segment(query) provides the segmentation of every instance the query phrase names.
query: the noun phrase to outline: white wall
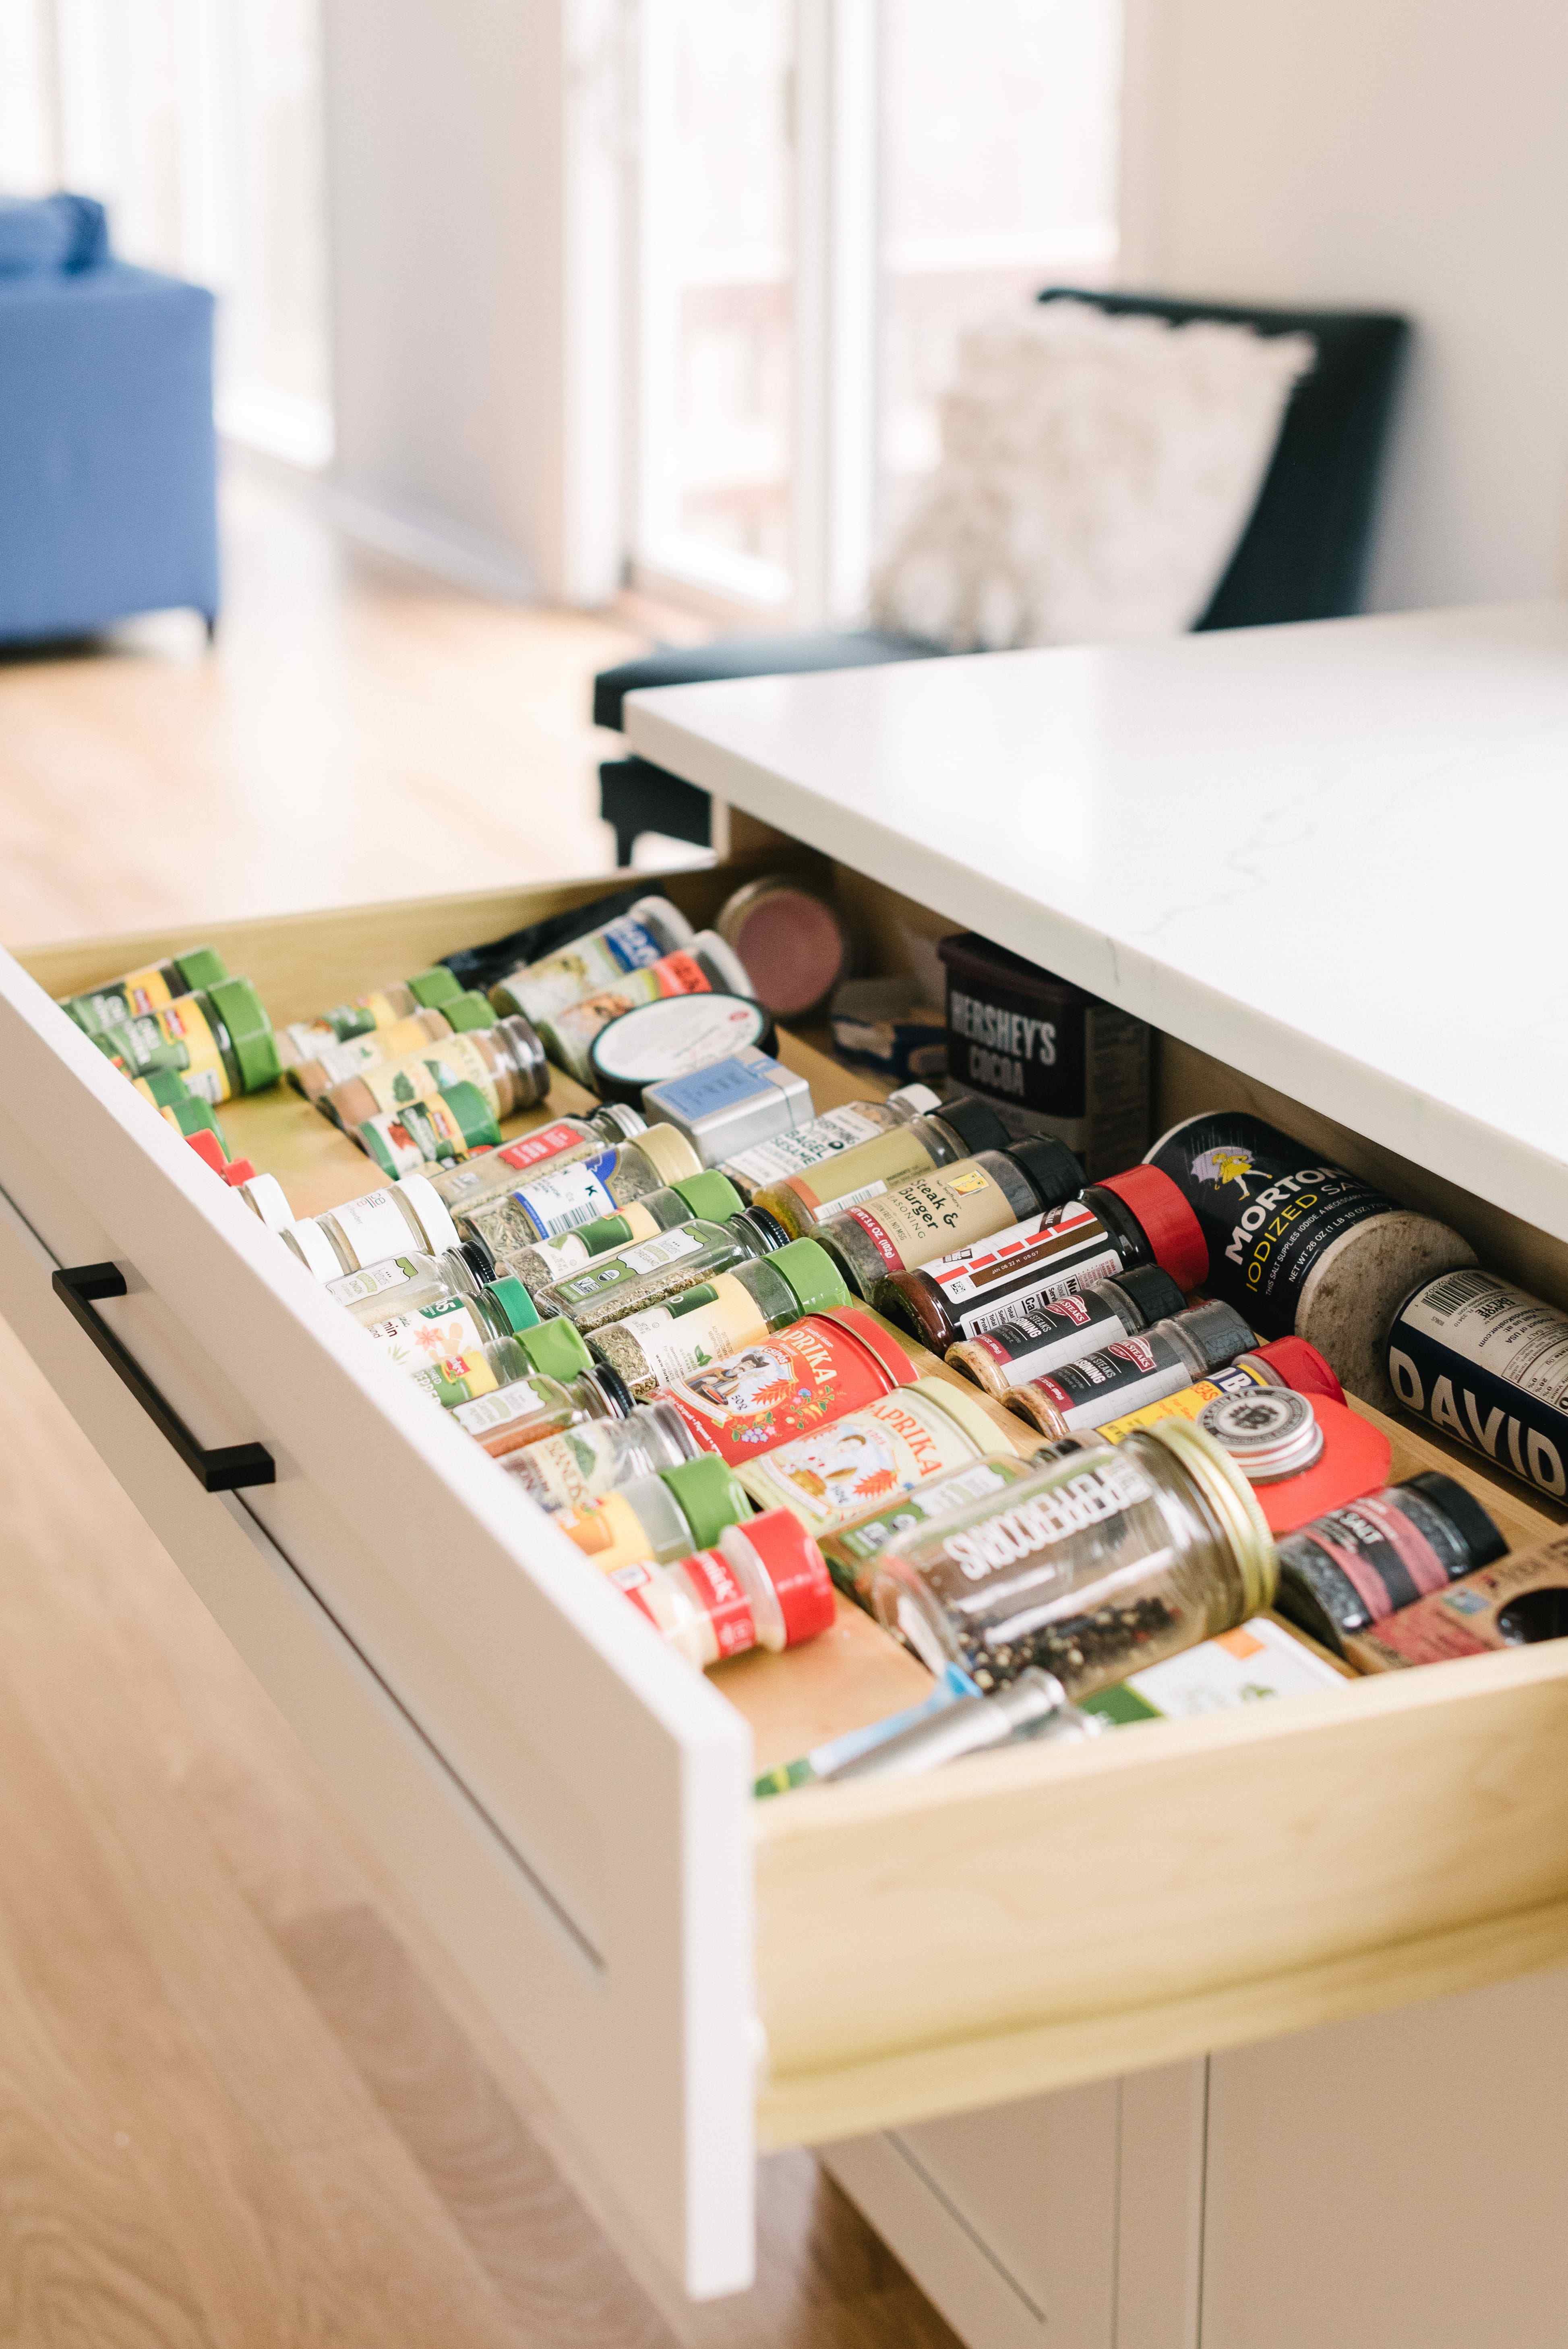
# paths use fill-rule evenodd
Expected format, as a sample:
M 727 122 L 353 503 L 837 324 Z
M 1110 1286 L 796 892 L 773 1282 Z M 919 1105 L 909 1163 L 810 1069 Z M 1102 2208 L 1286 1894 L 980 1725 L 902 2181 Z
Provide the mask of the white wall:
M 483 589 L 578 603 L 604 601 L 618 583 L 618 440 L 611 406 L 618 310 L 614 254 L 618 203 L 607 0 L 324 0 L 337 504 L 346 522 L 363 535 Z
M 1400 309 L 1415 320 L 1418 339 L 1400 402 L 1370 590 L 1374 606 L 1401 607 L 1561 592 L 1568 492 L 1568 276 L 1563 252 L 1568 212 L 1568 6 L 1555 0 L 1132 0 L 1124 279 L 1178 293 Z

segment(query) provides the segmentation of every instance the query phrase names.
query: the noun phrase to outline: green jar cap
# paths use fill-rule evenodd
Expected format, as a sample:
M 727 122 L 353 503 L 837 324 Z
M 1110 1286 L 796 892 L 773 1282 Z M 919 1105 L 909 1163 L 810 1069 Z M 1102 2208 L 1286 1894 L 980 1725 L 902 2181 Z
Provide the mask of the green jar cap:
M 240 1072 L 242 1092 L 248 1093 L 263 1090 L 279 1080 L 282 1064 L 271 1020 L 252 982 L 243 977 L 223 979 L 206 990 L 228 1033 L 233 1055 Z
M 694 1217 L 722 1222 L 742 1211 L 744 1203 L 729 1180 L 716 1170 L 705 1170 L 698 1174 L 682 1178 L 671 1185 L 689 1206 Z
M 177 1099 L 162 1106 L 162 1114 L 186 1136 L 205 1131 L 215 1134 L 222 1148 L 225 1160 L 230 1154 L 226 1140 L 212 1106 L 202 1098 L 188 1094 L 184 1099 Z
M 226 963 L 213 949 L 203 946 L 171 958 L 188 991 L 209 989 L 229 978 Z
M 851 1303 L 851 1292 L 827 1251 L 811 1239 L 798 1239 L 775 1251 L 767 1260 L 770 1267 L 781 1274 L 799 1302 L 802 1315 L 835 1309 Z
M 463 991 L 442 1002 L 438 1007 L 454 1032 L 467 1032 L 492 1028 L 496 1024 L 497 1013 L 483 995 L 473 991 Z
M 417 1002 L 423 1008 L 443 1008 L 462 991 L 455 975 L 444 965 L 438 965 L 415 975 L 407 983 Z
M 489 1285 L 486 1293 L 498 1308 L 513 1333 L 530 1330 L 540 1325 L 540 1317 L 527 1290 L 515 1276 L 504 1275 Z
M 559 1317 L 517 1332 L 517 1340 L 536 1372 L 566 1384 L 593 1366 L 593 1357 L 574 1323 Z
M 162 1107 L 177 1103 L 191 1097 L 184 1075 L 178 1070 L 153 1067 L 137 1081 L 147 1092 L 157 1106 Z
M 715 1453 L 658 1472 L 690 1526 L 694 1550 L 713 1547 L 728 1526 L 753 1514 L 752 1503 L 731 1466 Z
M 440 1096 L 452 1113 L 470 1150 L 499 1145 L 501 1139 L 500 1126 L 482 1093 L 470 1082 L 460 1081 L 442 1090 Z

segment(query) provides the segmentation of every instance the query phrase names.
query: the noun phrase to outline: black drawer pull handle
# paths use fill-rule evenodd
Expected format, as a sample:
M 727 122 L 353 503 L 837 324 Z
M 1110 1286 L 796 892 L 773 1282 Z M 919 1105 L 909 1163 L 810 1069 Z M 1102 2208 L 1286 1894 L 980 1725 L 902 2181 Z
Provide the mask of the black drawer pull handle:
M 109 1262 L 55 1269 L 51 1284 L 78 1324 L 206 1492 L 213 1493 L 275 1483 L 277 1471 L 272 1454 L 259 1442 L 204 1448 L 117 1337 L 92 1309 L 97 1301 L 127 1296 L 127 1283 L 119 1268 Z

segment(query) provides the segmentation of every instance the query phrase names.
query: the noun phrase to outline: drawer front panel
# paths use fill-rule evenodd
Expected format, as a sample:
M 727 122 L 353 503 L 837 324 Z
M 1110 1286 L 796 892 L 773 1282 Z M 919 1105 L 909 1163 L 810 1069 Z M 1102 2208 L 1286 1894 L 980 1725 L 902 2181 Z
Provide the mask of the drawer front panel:
M 434 1930 L 490 2001 L 622 2207 L 693 2293 L 736 2290 L 749 2277 L 752 1996 L 749 1959 L 748 1733 L 731 1707 L 657 1643 L 491 1463 L 380 1361 L 373 1346 L 12 961 L 0 961 L 0 1092 L 26 1113 L 0 1123 L 0 1304 L 99 1449 L 301 1732 Z M 276 1483 L 226 1495 L 203 1492 L 52 1289 L 59 1264 L 113 1262 L 130 1293 L 95 1308 L 203 1444 L 261 1442 L 276 1461 Z M 246 1582 L 294 1582 L 290 1605 L 252 1609 Z M 338 1723 L 322 1691 L 346 1676 L 361 1689 Z M 397 1793 L 412 1770 L 428 1781 L 418 1803 Z

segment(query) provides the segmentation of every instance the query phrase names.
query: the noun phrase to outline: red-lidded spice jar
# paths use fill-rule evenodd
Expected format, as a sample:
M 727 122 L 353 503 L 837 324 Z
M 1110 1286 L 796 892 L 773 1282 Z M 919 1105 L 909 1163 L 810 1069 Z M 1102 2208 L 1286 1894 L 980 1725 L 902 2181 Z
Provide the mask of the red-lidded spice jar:
M 672 1405 L 700 1445 L 735 1464 L 860 1409 L 916 1379 L 919 1371 L 892 1334 L 863 1310 L 850 1307 L 810 1316 L 689 1377 L 655 1392 L 651 1400 Z
M 758 1648 L 776 1652 L 819 1636 L 833 1626 L 837 1607 L 831 1580 L 819 1547 L 789 1512 L 780 1508 L 728 1527 L 714 1547 L 668 1566 L 633 1564 L 614 1571 L 609 1578 L 672 1646 L 702 1670 Z
M 1387 1481 L 1392 1457 L 1389 1437 L 1343 1403 L 1280 1385 L 1218 1398 L 1204 1406 L 1196 1422 L 1227 1452 L 1251 1484 L 1273 1533 L 1277 1537 L 1292 1534 L 1319 1516 L 1377 1490 Z

